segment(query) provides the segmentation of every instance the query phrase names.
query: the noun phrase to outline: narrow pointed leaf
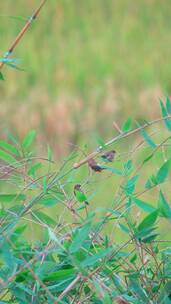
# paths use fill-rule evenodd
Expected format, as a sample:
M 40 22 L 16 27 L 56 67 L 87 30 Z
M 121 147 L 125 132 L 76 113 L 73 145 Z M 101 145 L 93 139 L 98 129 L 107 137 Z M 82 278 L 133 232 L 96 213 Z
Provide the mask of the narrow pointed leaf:
M 23 148 L 26 149 L 31 145 L 36 136 L 36 131 L 35 130 L 31 130 L 25 137 L 22 144 Z
M 52 161 L 52 151 L 49 145 L 48 146 L 48 160 L 51 161 Z
M 46 214 L 40 211 L 34 211 L 32 215 L 33 218 L 37 220 L 39 219 L 39 220 L 48 225 L 55 225 L 56 223 L 56 221 Z
M 140 208 L 146 212 L 151 212 L 155 211 L 155 208 L 149 204 L 139 199 L 135 198 L 133 198 L 134 203 Z
M 141 130 L 141 135 L 142 135 L 146 143 L 152 148 L 156 148 L 156 145 L 152 139 L 144 129 Z
M 128 118 L 123 125 L 121 129 L 122 129 L 123 132 L 127 132 L 131 130 L 132 124 L 132 118 Z
M 112 252 L 113 248 L 111 247 L 108 248 L 104 250 L 101 250 L 101 251 L 93 255 L 88 257 L 82 262 L 82 266 L 85 267 L 92 266 L 96 264 L 99 260 L 105 257 L 110 253 Z
M 0 80 L 2 80 L 3 82 L 4 79 L 3 75 L 0 71 Z
M 10 153 L 15 155 L 18 156 L 19 154 L 18 150 L 12 145 L 8 143 L 3 140 L 0 140 L 0 147 L 2 148 L 8 152 L 10 152 Z
M 13 201 L 17 202 L 22 201 L 26 199 L 26 196 L 23 194 L 0 194 L 0 202 L 3 203 L 8 203 Z
M 164 121 L 165 125 L 170 132 L 171 130 L 171 119 L 167 118 L 168 114 L 166 109 L 162 101 L 160 99 L 160 103 L 162 114 L 163 119 L 164 117 Z
M 166 100 L 166 105 L 167 113 L 170 114 L 171 114 L 171 102 L 169 97 L 167 97 Z
M 140 231 L 149 227 L 153 226 L 157 219 L 158 215 L 158 210 L 154 211 L 145 217 L 139 225 L 138 228 L 139 232 Z
M 160 191 L 159 200 L 158 204 L 160 215 L 171 220 L 171 208 L 164 195 L 162 192 L 163 191 Z
M 90 230 L 91 230 L 91 225 L 89 224 L 91 223 L 87 224 L 81 228 L 77 230 L 76 234 L 70 247 L 70 252 L 73 253 L 74 253 L 79 250 L 87 238 L 88 238 Z
M 171 159 L 170 159 L 166 161 L 160 168 L 157 173 L 156 178 L 158 184 L 163 183 L 166 179 L 169 173 L 169 172 L 171 165 Z
M 7 163 L 14 166 L 17 166 L 17 161 L 13 156 L 6 152 L 2 150 L 0 150 L 0 160 L 2 160 Z

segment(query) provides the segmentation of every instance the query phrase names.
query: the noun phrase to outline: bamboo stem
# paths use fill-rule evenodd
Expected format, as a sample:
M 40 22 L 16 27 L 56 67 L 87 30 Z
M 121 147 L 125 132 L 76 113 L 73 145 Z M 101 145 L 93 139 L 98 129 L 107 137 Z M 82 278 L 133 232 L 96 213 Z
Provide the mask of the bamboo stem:
M 36 19 L 40 11 L 44 5 L 47 0 L 42 0 L 39 6 L 35 11 L 33 14 L 26 23 L 15 39 L 12 43 L 10 47 L 4 57 L 4 59 L 7 59 L 13 52 L 16 46 L 17 46 L 21 39 L 29 28 L 34 20 Z M 1 61 L 0 64 L 0 70 L 2 69 L 5 63 L 5 61 Z
M 163 118 L 163 117 L 147 123 L 142 126 L 139 127 L 135 129 L 125 133 L 121 133 L 104 144 L 104 148 L 105 147 L 107 147 L 121 139 L 129 137 L 129 136 L 134 134 L 154 124 L 162 121 L 166 119 L 171 119 L 171 115 L 169 115 L 167 116 Z M 95 151 L 91 153 L 85 158 L 78 163 L 75 163 L 73 166 L 74 169 L 76 169 L 88 162 L 90 159 L 95 157 L 99 154 L 100 154 L 103 149 L 102 145 L 101 147 L 100 145 Z

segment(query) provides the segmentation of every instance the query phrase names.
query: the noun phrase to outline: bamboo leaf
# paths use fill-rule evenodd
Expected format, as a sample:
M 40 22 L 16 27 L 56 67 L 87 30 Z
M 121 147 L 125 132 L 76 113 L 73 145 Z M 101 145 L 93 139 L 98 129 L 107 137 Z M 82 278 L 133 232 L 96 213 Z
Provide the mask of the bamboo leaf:
M 35 130 L 31 130 L 28 134 L 26 134 L 25 138 L 23 140 L 22 145 L 24 149 L 27 149 L 32 143 L 36 136 L 36 131 Z
M 125 187 L 123 187 L 127 194 L 132 194 L 134 191 L 136 183 L 138 179 L 139 175 L 135 175 L 137 176 L 134 176 L 128 180 L 126 184 L 123 186 Z
M 17 202 L 22 201 L 26 199 L 26 196 L 23 194 L 0 194 L 0 202 L 4 203 L 8 203 L 12 201 L 13 201 Z
M 86 267 L 93 266 L 101 259 L 105 257 L 110 253 L 112 252 L 113 248 L 111 247 L 108 248 L 104 250 L 101 250 L 101 251 L 93 255 L 86 258 L 82 263 L 82 267 Z
M 171 114 L 171 102 L 169 97 L 167 97 L 166 100 L 166 105 L 167 113 L 170 114 Z
M 141 131 L 141 135 L 142 135 L 145 141 L 150 147 L 155 148 L 156 148 L 156 144 L 154 142 L 148 134 L 143 128 Z
M 123 132 L 127 132 L 131 130 L 132 124 L 132 118 L 128 118 L 123 125 L 121 129 L 122 129 Z
M 113 173 L 114 174 L 121 176 L 124 176 L 124 172 L 121 171 L 121 170 L 111 167 L 104 165 L 101 167 L 104 168 L 104 169 L 109 171 Z
M 164 121 L 165 125 L 170 132 L 171 130 L 171 119 L 167 118 L 168 114 L 166 109 L 162 101 L 160 99 L 160 103 L 162 114 L 163 119 L 164 117 Z
M 67 278 L 76 273 L 76 269 L 74 268 L 70 268 L 68 269 L 62 269 L 55 272 L 49 273 L 49 274 L 45 276 L 44 280 L 47 281 L 60 281 Z
M 0 80 L 4 81 L 4 78 L 2 73 L 0 71 Z
M 8 143 L 3 140 L 0 140 L 0 147 L 7 151 L 7 152 L 11 152 L 10 153 L 15 155 L 18 156 L 19 156 L 19 153 L 17 149 L 12 145 Z
M 158 215 L 158 210 L 156 210 L 154 211 L 145 217 L 142 221 L 138 226 L 138 230 L 140 231 L 148 228 L 152 226 L 153 226 L 157 219 Z
M 166 218 L 171 219 L 171 208 L 166 199 L 163 193 L 161 192 L 163 191 L 160 191 L 159 198 L 158 206 L 159 208 L 160 216 L 162 216 Z
M 158 184 L 159 184 L 163 183 L 166 179 L 169 173 L 171 163 L 171 159 L 170 159 L 166 161 L 160 168 L 157 173 L 156 178 Z
M 48 145 L 47 149 L 48 147 L 48 160 L 51 161 L 52 161 L 52 151 L 49 145 Z
M 143 201 L 136 198 L 133 198 L 134 203 L 140 208 L 146 212 L 151 212 L 155 211 L 155 208 L 149 204 Z
M 78 229 L 72 243 L 70 247 L 70 252 L 73 253 L 74 253 L 79 250 L 85 241 L 88 237 L 91 227 L 91 224 L 89 223 L 85 225 L 82 228 Z
M 39 220 L 48 225 L 55 225 L 56 223 L 56 221 L 46 214 L 40 211 L 35 211 L 32 213 L 32 217 L 37 220 L 39 219 Z
M 16 167 L 17 165 L 17 161 L 13 156 L 6 152 L 2 150 L 0 150 L 0 159 L 7 163 Z

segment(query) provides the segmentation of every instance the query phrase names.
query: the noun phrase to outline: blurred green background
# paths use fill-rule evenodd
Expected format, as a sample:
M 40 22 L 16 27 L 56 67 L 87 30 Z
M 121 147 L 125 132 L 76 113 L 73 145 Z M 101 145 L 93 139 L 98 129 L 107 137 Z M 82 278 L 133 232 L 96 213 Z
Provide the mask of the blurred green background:
M 170 0 L 141 0 L 137 1 L 123 0 L 57 0 L 49 0 L 41 12 L 40 16 L 26 34 L 12 56 L 21 59 L 21 66 L 26 71 L 20 72 L 5 67 L 3 71 L 6 81 L 0 83 L 1 108 L 0 113 L 0 127 L 2 132 L 8 128 L 22 136 L 31 128 L 38 129 L 39 139 L 43 146 L 47 141 L 54 147 L 57 157 L 71 149 L 70 142 L 74 143 L 87 142 L 91 145 L 96 144 L 97 133 L 103 138 L 108 139 L 114 132 L 111 122 L 116 121 L 119 125 L 125 119 L 130 116 L 137 119 L 144 118 L 155 118 L 158 114 L 158 98 L 171 92 L 171 68 L 170 59 L 171 35 Z M 41 1 L 37 0 L 6 0 L 0 2 L 0 47 L 1 57 L 5 53 L 13 40 L 24 24 L 23 21 L 11 18 L 11 16 L 29 17 Z

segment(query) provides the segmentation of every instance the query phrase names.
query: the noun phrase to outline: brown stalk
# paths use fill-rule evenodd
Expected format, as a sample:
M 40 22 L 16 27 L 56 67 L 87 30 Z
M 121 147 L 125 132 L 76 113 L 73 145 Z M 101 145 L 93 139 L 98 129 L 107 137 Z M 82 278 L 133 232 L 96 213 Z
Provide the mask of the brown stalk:
M 33 14 L 26 23 L 15 39 L 12 43 L 6 54 L 5 54 L 3 58 L 6 59 L 12 54 L 16 46 L 17 46 L 21 39 L 29 28 L 34 20 L 36 19 L 40 11 L 44 5 L 47 0 L 42 0 L 39 6 L 35 11 Z M 0 70 L 2 69 L 5 63 L 6 62 L 2 61 L 0 63 Z

